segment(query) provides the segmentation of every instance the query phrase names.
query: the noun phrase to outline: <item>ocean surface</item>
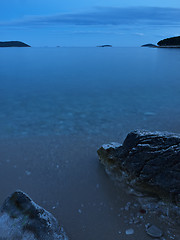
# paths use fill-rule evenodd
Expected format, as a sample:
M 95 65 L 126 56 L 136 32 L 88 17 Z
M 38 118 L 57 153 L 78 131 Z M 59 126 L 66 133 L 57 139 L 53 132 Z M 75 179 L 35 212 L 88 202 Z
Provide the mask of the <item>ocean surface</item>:
M 143 228 L 143 224 L 139 227 L 133 226 L 135 232 L 133 236 L 126 236 L 125 230 L 129 228 L 128 217 L 130 213 L 124 214 L 126 219 L 120 217 L 119 211 L 132 199 L 123 190 L 114 185 L 98 162 L 97 150 L 102 144 L 114 141 L 122 142 L 129 131 L 139 129 L 167 131 L 180 133 L 180 49 L 126 48 L 0 48 L 0 55 L 0 190 L 1 194 L 0 203 L 12 192 L 17 189 L 25 191 L 37 202 L 55 215 L 64 226 L 72 240 L 79 239 L 93 240 L 100 239 L 106 240 L 125 239 L 131 239 L 141 236 L 140 240 L 149 239 Z M 144 223 L 155 221 L 153 217 Z
M 180 79 L 179 75 L 180 57 L 180 49 L 120 48 L 9 48 L 0 50 L 0 137 L 42 136 L 68 134 L 92 136 L 97 134 L 106 135 L 113 133 L 114 137 L 126 133 L 131 130 L 139 128 L 180 132 L 180 126 L 179 122 L 180 112 Z

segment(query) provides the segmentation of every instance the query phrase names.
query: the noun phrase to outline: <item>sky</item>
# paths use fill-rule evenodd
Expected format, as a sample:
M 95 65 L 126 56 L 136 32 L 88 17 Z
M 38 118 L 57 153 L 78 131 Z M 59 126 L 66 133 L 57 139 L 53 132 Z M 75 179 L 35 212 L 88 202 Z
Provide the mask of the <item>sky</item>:
M 110 44 L 114 46 L 139 46 L 146 43 L 155 43 L 164 38 L 180 35 L 180 0 L 89 0 L 7 0 L 1 2 L 0 15 L 0 41 L 18 40 L 26 43 L 34 47 L 41 47 L 50 46 L 48 47 L 62 46 L 66 47 L 71 46 L 94 46 L 106 44 Z

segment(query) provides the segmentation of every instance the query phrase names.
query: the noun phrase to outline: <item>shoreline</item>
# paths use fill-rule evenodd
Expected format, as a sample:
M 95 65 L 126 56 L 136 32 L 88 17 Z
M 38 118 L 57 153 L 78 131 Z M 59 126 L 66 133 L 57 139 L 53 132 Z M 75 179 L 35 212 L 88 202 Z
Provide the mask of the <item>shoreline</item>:
M 180 48 L 180 45 L 175 45 L 173 46 L 174 45 L 168 46 L 160 46 L 156 45 L 148 46 L 149 45 L 145 46 L 147 45 L 143 45 L 140 47 L 154 48 Z
M 140 212 L 140 207 L 136 201 L 136 197 L 128 193 L 125 185 L 118 186 L 109 178 L 100 164 L 96 152 L 103 139 L 96 139 L 92 143 L 92 139 L 88 139 L 84 137 L 68 136 L 48 137 L 36 137 L 7 140 L 0 139 L 0 152 L 1 156 L 0 175 L 1 180 L 0 187 L 1 191 L 0 204 L 12 192 L 17 189 L 21 189 L 31 196 L 33 200 L 53 214 L 64 228 L 70 238 L 82 240 L 86 238 L 87 240 L 98 239 L 108 240 L 121 238 L 125 240 L 127 239 L 142 238 L 146 240 L 152 239 L 147 234 L 145 230 L 146 223 L 154 224 L 161 228 L 168 240 L 167 229 L 166 223 L 162 223 L 157 217 L 149 212 L 146 214 Z M 127 235 L 126 231 L 132 228 L 135 232 L 131 235 Z M 132 222 L 133 217 L 139 216 L 137 223 Z

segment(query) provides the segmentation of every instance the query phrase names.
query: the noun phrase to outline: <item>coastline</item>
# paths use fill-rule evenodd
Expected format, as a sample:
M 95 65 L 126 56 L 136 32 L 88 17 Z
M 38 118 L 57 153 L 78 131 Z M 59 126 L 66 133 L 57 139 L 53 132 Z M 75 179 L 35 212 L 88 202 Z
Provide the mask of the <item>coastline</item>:
M 136 201 L 136 197 L 128 193 L 126 185 L 117 186 L 105 173 L 103 167 L 100 166 L 96 152 L 97 148 L 102 144 L 102 139 L 88 140 L 87 137 L 68 136 L 33 137 L 10 139 L 0 139 L 0 152 L 2 160 L 0 170 L 0 184 L 1 192 L 0 203 L 12 192 L 18 189 L 25 191 L 40 205 L 52 213 L 64 228 L 70 238 L 82 240 L 86 238 L 87 240 L 98 239 L 108 240 L 114 238 L 130 239 L 139 238 L 147 240 L 152 239 L 146 234 L 145 225 L 148 223 L 154 224 L 161 228 L 168 240 L 167 231 L 167 224 L 159 221 L 157 215 L 140 213 L 140 208 Z M 138 213 L 141 217 L 137 223 L 131 222 L 132 215 L 136 216 Z M 125 231 L 132 228 L 135 232 L 131 235 L 127 235 Z
M 159 48 L 180 48 L 180 45 L 176 45 L 178 46 L 156 46 Z
M 147 45 L 142 45 L 141 47 L 155 48 L 180 48 L 180 45 L 175 45 L 173 46 L 174 45 L 166 46 L 160 46 L 156 45 L 148 46 L 149 45 L 145 46 Z
M 106 174 L 103 167 L 99 164 L 97 149 L 103 144 L 114 142 L 122 143 L 128 132 L 135 129 L 159 130 L 163 131 L 180 132 L 179 118 L 180 114 L 179 105 L 179 83 L 178 79 L 179 59 L 178 51 L 143 51 L 139 48 L 115 48 L 110 51 L 100 51 L 96 49 L 60 49 L 61 53 L 55 49 L 35 49 L 22 51 L 19 58 L 19 50 L 11 51 L 2 51 L 1 115 L 0 166 L 1 189 L 0 204 L 12 193 L 18 189 L 24 191 L 38 204 L 54 215 L 72 240 L 113 239 L 138 239 L 151 240 L 146 231 L 146 224 L 154 224 L 163 231 L 166 240 L 170 240 L 167 225 L 158 209 L 154 214 L 141 208 L 134 195 L 123 185 L 118 186 Z M 19 61 L 14 61 L 15 57 Z

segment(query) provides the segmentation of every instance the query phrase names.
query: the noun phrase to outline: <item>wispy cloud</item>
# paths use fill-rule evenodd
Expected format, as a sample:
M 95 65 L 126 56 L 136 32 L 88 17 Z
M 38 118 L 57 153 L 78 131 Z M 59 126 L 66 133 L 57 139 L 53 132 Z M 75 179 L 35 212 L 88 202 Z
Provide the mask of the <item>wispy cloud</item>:
M 136 7 L 122 8 L 100 7 L 96 8 L 89 12 L 73 13 L 66 13 L 48 16 L 26 16 L 25 18 L 17 20 L 4 22 L 0 22 L 0 26 L 34 26 L 32 27 L 39 26 L 47 26 L 70 25 L 76 25 L 101 26 L 112 25 L 116 26 L 121 25 L 171 25 L 175 26 L 180 25 L 180 9 L 171 8 L 149 7 Z

